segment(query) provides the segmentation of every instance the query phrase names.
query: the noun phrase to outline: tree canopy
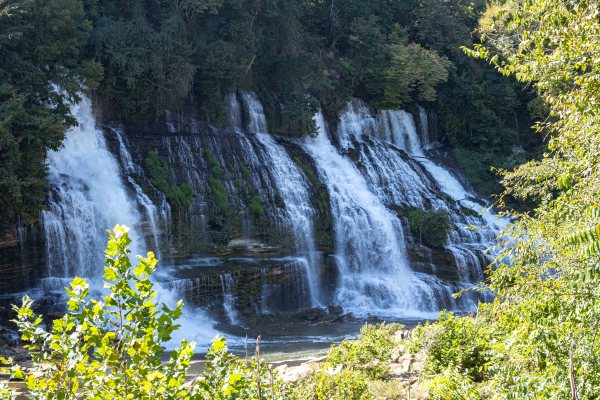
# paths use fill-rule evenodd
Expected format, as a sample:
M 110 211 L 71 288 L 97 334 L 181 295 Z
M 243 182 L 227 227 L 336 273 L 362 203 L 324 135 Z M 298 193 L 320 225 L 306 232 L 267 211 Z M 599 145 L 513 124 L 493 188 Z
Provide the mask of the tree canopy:
M 83 5 L 79 0 L 23 0 L 19 1 L 1 0 L 0 5 L 0 103 L 0 207 L 0 224 L 11 221 L 17 213 L 24 219 L 36 218 L 45 193 L 46 181 L 45 160 L 46 150 L 60 147 L 66 129 L 76 122 L 69 116 L 68 101 L 76 99 L 82 77 L 97 69 L 95 64 L 85 62 L 79 56 L 92 28 L 85 16 Z M 93 87 L 94 81 L 90 79 L 89 84 Z

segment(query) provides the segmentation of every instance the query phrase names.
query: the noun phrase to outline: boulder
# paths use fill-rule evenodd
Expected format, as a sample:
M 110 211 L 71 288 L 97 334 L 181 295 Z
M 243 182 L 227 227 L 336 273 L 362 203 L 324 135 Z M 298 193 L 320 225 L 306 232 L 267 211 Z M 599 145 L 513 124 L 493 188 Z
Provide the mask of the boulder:
M 323 308 L 311 308 L 296 314 L 295 317 L 306 321 L 313 322 L 320 320 L 324 320 L 327 316 L 327 310 Z
M 278 367 L 276 369 L 283 382 L 289 383 L 289 382 L 293 383 L 303 379 L 313 374 L 314 370 L 312 366 L 308 363 L 304 363 L 297 366 L 289 366 L 286 364 L 281 365 Z

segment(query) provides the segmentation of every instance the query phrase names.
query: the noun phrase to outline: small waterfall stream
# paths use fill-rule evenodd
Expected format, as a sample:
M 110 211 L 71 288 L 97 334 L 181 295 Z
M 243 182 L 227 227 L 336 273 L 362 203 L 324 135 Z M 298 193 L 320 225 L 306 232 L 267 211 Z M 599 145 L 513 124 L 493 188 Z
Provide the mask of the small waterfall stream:
M 294 162 L 283 147 L 277 143 L 273 137 L 267 131 L 266 120 L 262 105 L 253 93 L 243 92 L 242 96 L 250 117 L 248 131 L 255 135 L 264 148 L 266 155 L 268 155 L 267 166 L 276 185 L 278 193 L 284 201 L 286 218 L 293 228 L 297 248 L 300 254 L 306 258 L 308 284 L 310 299 L 310 306 L 314 307 L 320 305 L 319 296 L 320 289 L 318 268 L 319 256 L 317 251 L 313 234 L 313 224 L 314 212 L 312 204 L 308 196 L 308 183 L 298 166 Z

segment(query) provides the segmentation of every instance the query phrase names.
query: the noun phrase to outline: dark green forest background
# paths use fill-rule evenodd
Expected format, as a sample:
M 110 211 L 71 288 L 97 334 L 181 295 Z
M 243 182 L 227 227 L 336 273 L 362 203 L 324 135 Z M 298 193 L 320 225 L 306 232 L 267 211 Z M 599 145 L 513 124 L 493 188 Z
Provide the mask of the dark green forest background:
M 330 121 L 352 96 L 361 98 L 374 108 L 409 108 L 418 103 L 437 112 L 438 139 L 447 145 L 475 188 L 487 196 L 501 189 L 489 166 L 508 168 L 518 165 L 534 152 L 538 142 L 528 135 L 531 118 L 544 113 L 532 92 L 498 73 L 484 62 L 468 58 L 460 48 L 477 41 L 475 26 L 487 2 L 480 0 L 149 0 L 0 0 L 0 227 L 37 219 L 47 189 L 45 160 L 46 150 L 59 148 L 66 129 L 73 124 L 66 101 L 76 99 L 82 83 L 90 93 L 102 120 L 117 120 L 129 126 L 144 126 L 161 117 L 166 109 L 186 113 L 219 127 L 225 123 L 224 95 L 239 89 L 255 90 L 264 104 L 272 132 L 290 135 L 311 134 L 314 128 L 311 117 L 321 104 Z M 56 93 L 55 84 L 62 88 L 64 97 Z

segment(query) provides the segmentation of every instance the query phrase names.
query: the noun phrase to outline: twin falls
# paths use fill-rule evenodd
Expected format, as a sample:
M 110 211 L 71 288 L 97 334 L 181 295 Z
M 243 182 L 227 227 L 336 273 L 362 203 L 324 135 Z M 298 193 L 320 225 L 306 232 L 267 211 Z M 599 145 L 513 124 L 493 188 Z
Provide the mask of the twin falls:
M 452 295 L 481 281 L 491 257 L 487 252 L 504 223 L 487 209 L 488 203 L 475 194 L 460 173 L 442 164 L 442 154 L 429 132 L 428 112 L 419 106 L 412 113 L 401 110 L 370 110 L 360 99 L 351 100 L 335 120 L 327 120 L 321 112 L 314 114 L 315 133 L 306 137 L 270 133 L 263 106 L 253 92 L 238 92 L 226 96 L 227 126 L 218 129 L 181 113 L 167 113 L 160 124 L 145 129 L 97 122 L 88 97 L 71 107 L 79 125 L 68 132 L 62 148 L 48 154 L 50 187 L 39 227 L 21 227 L 23 244 L 14 260 L 22 265 L 18 273 L 13 271 L 0 289 L 6 300 L 27 289 L 46 306 L 59 309 L 62 290 L 73 276 L 87 277 L 100 291 L 106 231 L 118 223 L 129 226 L 135 255 L 153 250 L 161 262 L 155 280 L 162 299 L 184 298 L 186 306 L 185 328 L 209 335 L 222 327 L 235 327 L 238 332 L 258 330 L 266 318 L 290 318 L 317 309 L 323 315 L 350 315 L 354 318 L 431 319 L 441 310 L 474 311 L 487 294 L 469 291 L 457 298 Z

